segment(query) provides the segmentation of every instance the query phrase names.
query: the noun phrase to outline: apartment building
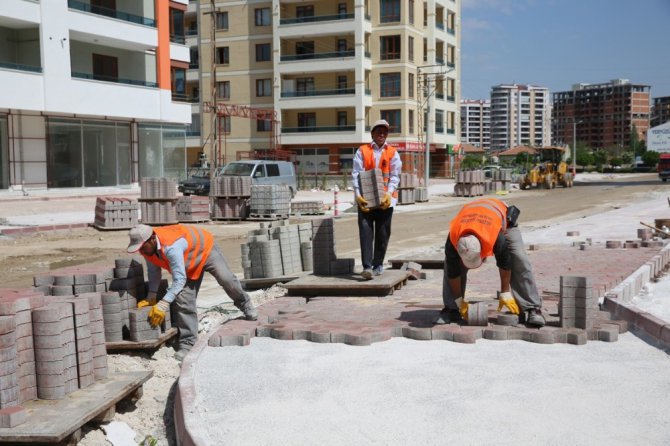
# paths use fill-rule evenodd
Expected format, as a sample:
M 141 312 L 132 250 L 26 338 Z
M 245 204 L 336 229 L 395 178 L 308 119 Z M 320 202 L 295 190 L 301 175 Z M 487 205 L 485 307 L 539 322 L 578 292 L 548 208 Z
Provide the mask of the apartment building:
M 597 84 L 575 84 L 570 91 L 553 93 L 553 130 L 555 144 L 572 144 L 574 139 L 594 149 L 612 149 L 616 153 L 630 147 L 631 133 L 635 127 L 639 140 L 645 140 L 650 121 L 650 85 L 632 84 L 628 79 L 616 79 L 607 83 Z
M 293 154 L 298 163 L 298 170 L 308 174 L 340 173 L 350 168 L 355 150 L 360 144 L 370 141 L 370 124 L 383 117 L 392 125 L 388 140 L 399 148 L 407 171 L 424 171 L 425 143 L 430 144 L 432 172 L 439 174 L 450 150 L 458 141 L 458 112 L 460 64 L 460 0 L 322 0 L 306 1 L 284 0 L 200 0 L 198 4 L 201 29 L 199 51 L 202 103 L 217 103 L 219 113 L 215 119 L 206 106 L 201 117 L 203 148 L 220 164 L 280 148 Z
M 530 85 L 502 84 L 492 87 L 490 98 L 491 106 L 491 150 L 499 151 L 522 145 L 537 147 L 549 146 L 551 142 L 551 106 L 548 88 Z
M 460 121 L 461 125 L 460 132 L 460 139 L 462 143 L 469 144 L 475 147 L 489 151 L 491 146 L 491 105 L 490 100 L 476 100 L 462 99 L 460 102 Z
M 183 102 L 184 76 L 189 60 L 189 51 L 183 40 L 183 14 L 187 7 L 187 0 L 1 0 L 0 5 L 0 108 L 0 189 L 86 187 L 129 185 L 137 182 L 141 176 L 182 176 L 185 171 L 185 126 L 190 120 L 190 106 Z
M 651 127 L 655 127 L 663 124 L 670 121 L 670 96 L 661 97 L 653 98 L 653 102 L 652 106 L 650 124 Z

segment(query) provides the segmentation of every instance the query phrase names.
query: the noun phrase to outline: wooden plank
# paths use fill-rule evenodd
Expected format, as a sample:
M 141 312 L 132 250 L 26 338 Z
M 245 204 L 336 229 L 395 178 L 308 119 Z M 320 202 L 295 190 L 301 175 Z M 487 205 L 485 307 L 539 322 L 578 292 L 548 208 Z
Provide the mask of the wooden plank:
M 387 270 L 380 276 L 376 276 L 371 280 L 365 280 L 358 274 L 351 274 L 339 276 L 317 276 L 310 274 L 287 283 L 283 285 L 288 291 L 288 295 L 313 296 L 385 296 L 393 293 L 394 289 L 406 282 L 409 275 L 407 271 L 393 270 Z
M 157 348 L 173 337 L 177 335 L 178 331 L 177 327 L 172 327 L 156 339 L 135 342 L 126 340 L 122 341 L 106 342 L 106 348 L 108 352 L 130 350 L 149 350 Z
M 278 283 L 286 283 L 297 279 L 311 273 L 310 270 L 306 272 L 302 272 L 291 275 L 279 276 L 275 277 L 265 278 L 241 279 L 240 282 L 245 290 L 257 290 L 263 288 L 268 288 Z
M 389 261 L 391 264 L 392 269 L 400 269 L 404 263 L 413 262 L 420 264 L 423 269 L 443 269 L 444 263 L 444 253 L 436 253 L 434 254 L 417 254 L 416 256 L 408 255 L 408 256 L 391 259 Z
M 41 443 L 56 443 L 61 442 L 79 429 L 85 424 L 105 412 L 118 402 L 133 394 L 153 375 L 153 370 L 134 372 L 116 372 L 84 389 L 80 389 L 68 395 L 63 400 L 35 400 L 24 403 L 23 407 L 27 410 L 27 418 L 25 422 L 18 426 L 11 428 L 0 428 L 0 442 L 28 443 L 32 444 Z

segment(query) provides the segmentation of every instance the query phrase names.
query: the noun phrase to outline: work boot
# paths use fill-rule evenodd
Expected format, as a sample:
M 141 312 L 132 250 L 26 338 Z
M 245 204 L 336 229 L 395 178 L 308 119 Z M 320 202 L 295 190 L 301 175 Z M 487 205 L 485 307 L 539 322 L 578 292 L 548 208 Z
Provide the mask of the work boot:
M 376 276 L 380 276 L 382 275 L 384 270 L 382 265 L 379 265 L 373 268 L 373 275 Z
M 190 351 L 189 349 L 181 348 L 174 354 L 174 358 L 181 363 Z
M 371 280 L 373 275 L 373 271 L 372 268 L 365 268 L 361 273 L 361 277 L 362 277 L 366 280 Z
M 539 308 L 533 308 L 528 310 L 526 316 L 526 324 L 538 327 L 543 327 L 546 323 L 546 322 Z
M 462 317 L 457 309 L 451 309 L 443 308 L 440 312 L 436 318 L 434 318 L 432 322 L 435 324 L 441 325 L 448 324 L 454 322 L 458 322 L 462 320 Z
M 240 307 L 240 309 L 244 314 L 246 320 L 249 321 L 256 321 L 258 318 L 258 313 L 250 299 L 246 300 L 244 304 Z

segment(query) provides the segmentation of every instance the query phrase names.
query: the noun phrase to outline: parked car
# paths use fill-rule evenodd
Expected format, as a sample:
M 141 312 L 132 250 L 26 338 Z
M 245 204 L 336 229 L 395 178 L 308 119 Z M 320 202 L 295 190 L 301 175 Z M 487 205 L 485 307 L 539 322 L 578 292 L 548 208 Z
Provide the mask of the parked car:
M 493 174 L 493 171 L 499 171 L 500 167 L 501 166 L 495 165 L 488 165 L 481 168 L 484 172 L 485 176 L 485 178 L 492 178 Z
M 257 185 L 262 185 L 266 184 L 271 185 L 288 185 L 291 192 L 292 199 L 297 192 L 297 182 L 293 163 L 286 161 L 260 160 L 244 160 L 228 163 L 222 170 L 220 175 L 225 176 L 251 176 L 252 184 Z
M 209 195 L 210 187 L 210 168 L 193 168 L 188 172 L 186 180 L 179 182 L 178 187 L 178 191 L 183 193 L 184 196 L 195 195 Z

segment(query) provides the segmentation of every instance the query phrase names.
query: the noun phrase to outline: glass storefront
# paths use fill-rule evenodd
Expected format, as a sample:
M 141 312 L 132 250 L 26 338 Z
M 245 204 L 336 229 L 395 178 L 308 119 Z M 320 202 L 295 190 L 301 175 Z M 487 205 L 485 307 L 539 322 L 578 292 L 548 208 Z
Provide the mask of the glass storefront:
M 131 184 L 130 131 L 130 124 L 121 122 L 89 121 L 66 119 L 48 119 L 47 126 L 48 131 L 47 166 L 47 186 L 51 188 L 66 187 L 93 187 L 127 185 Z
M 180 126 L 140 124 L 139 129 L 139 155 L 140 177 L 162 177 L 175 178 L 179 180 L 185 179 L 186 171 L 186 126 Z
M 9 186 L 9 158 L 8 135 L 8 129 L 7 118 L 4 116 L 0 116 L 0 189 L 7 189 Z

